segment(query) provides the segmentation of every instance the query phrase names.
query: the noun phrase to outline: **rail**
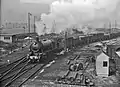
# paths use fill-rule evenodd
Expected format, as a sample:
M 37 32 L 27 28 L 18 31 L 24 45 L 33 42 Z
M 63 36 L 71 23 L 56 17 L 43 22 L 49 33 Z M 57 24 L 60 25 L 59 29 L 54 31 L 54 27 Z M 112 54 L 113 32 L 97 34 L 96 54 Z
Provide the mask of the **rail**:
M 5 74 L 2 75 L 2 73 L 0 79 L 4 78 L 4 76 L 5 76 L 18 66 L 19 64 L 26 60 L 26 57 L 24 57 L 20 60 L 19 61 L 18 63 L 17 63 L 11 68 L 7 70 L 6 70 L 3 72 L 1 72 Z
M 21 73 L 26 72 L 27 72 L 31 69 L 35 67 L 37 64 L 33 66 L 32 66 L 21 71 Z M 2 82 L 9 79 L 10 78 L 11 78 L 16 74 L 9 76 L 8 77 L 1 80 L 1 82 Z M 16 77 L 16 78 L 20 76 L 21 76 L 21 74 Z M 14 77 L 14 79 L 15 79 L 15 78 Z
M 6 84 L 5 85 L 4 87 L 9 87 L 14 81 L 18 79 L 23 75 L 29 71 L 33 68 L 37 66 L 39 64 L 36 64 L 33 66 L 27 69 L 23 70 L 27 64 L 25 64 L 25 66 L 21 68 L 18 72 L 18 73 L 15 74 L 10 81 Z
M 44 66 L 45 66 L 50 62 L 47 62 L 47 63 L 43 65 L 39 68 L 26 79 L 17 87 L 20 87 L 26 82 L 33 76 L 41 70 L 42 70 Z
M 27 56 L 25 55 L 23 56 L 19 59 L 15 61 L 12 62 L 12 63 L 5 65 L 1 66 L 0 69 L 2 69 L 11 65 L 18 62 L 25 57 Z

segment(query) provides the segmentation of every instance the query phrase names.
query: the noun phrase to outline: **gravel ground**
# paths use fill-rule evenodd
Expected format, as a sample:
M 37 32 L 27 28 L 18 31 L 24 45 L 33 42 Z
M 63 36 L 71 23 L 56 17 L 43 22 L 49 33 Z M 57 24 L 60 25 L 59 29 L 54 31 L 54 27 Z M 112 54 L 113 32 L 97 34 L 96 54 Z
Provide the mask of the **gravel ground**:
M 55 59 L 55 63 L 53 63 L 50 67 L 46 68 L 45 69 L 43 73 L 40 73 L 34 81 L 30 81 L 26 83 L 23 87 L 85 87 L 83 86 L 75 86 L 67 85 L 59 84 L 55 84 L 53 83 L 58 75 L 61 71 L 67 71 L 68 69 L 68 67 L 67 62 L 69 58 L 72 54 L 73 53 L 68 53 L 70 54 L 65 56 L 59 57 L 56 61 Z M 88 68 L 90 69 L 85 70 L 88 72 L 84 73 L 89 76 L 93 76 L 95 78 L 93 79 L 91 78 L 94 83 L 95 81 L 96 86 L 94 87 L 120 87 L 120 85 L 117 83 L 120 82 L 118 79 L 120 78 L 117 76 L 111 76 L 107 78 L 102 78 L 95 76 L 94 68 L 93 67 L 95 66 L 91 65 L 92 66 Z M 78 54 L 80 53 L 80 49 L 79 51 L 80 48 L 76 48 L 78 49 L 76 53 L 75 51 L 74 54 Z
M 48 80 L 55 81 L 58 76 L 58 74 L 62 71 L 67 71 L 68 69 L 67 60 L 68 62 L 69 57 L 71 57 L 72 53 L 67 54 L 69 55 L 62 57 L 64 56 L 59 57 L 56 61 L 55 59 L 55 63 L 53 63 L 50 67 L 45 69 L 43 73 L 40 73 L 37 77 L 33 82 L 33 85 L 35 86 L 31 86 L 32 87 L 38 87 L 36 81 L 40 82 L 38 81 L 43 80 Z M 42 86 L 45 87 L 75 87 L 77 86 L 63 85 L 53 85 L 53 84 L 49 86 Z M 30 86 L 31 85 L 31 82 L 29 83 L 30 82 L 26 83 Z M 42 87 L 40 83 L 38 85 Z M 24 87 L 29 87 L 27 85 Z M 75 54 L 80 54 L 78 53 L 77 53 Z

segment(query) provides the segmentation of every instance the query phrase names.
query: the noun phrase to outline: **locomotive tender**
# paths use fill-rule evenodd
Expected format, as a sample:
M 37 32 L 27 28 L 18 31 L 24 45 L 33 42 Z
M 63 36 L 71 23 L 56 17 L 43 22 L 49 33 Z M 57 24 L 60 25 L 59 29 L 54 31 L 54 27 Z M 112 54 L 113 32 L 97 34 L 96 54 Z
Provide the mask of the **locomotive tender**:
M 73 36 L 71 36 L 64 38 L 59 37 L 51 39 L 39 41 L 39 38 L 36 38 L 36 41 L 32 44 L 31 44 L 30 48 L 30 52 L 27 57 L 31 62 L 40 62 L 42 58 L 43 59 L 47 58 L 47 55 L 53 53 L 58 53 L 62 51 L 62 50 L 66 48 L 71 49 L 74 47 L 86 45 L 91 43 L 96 42 L 107 40 L 119 37 L 120 36 L 120 32 L 116 33 L 114 33 L 105 35 L 104 33 L 100 33 L 89 35 L 90 36 L 79 37 L 80 35 L 77 36 L 77 38 L 74 38 L 74 34 Z

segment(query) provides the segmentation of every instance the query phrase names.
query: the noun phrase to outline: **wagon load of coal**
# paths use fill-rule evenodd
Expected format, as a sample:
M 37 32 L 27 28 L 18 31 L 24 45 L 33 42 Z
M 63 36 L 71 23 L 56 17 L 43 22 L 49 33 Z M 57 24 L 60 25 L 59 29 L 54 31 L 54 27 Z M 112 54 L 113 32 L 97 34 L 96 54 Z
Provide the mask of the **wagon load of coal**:
M 112 85 L 117 84 L 119 85 L 118 83 L 119 82 L 118 79 L 115 76 L 109 76 L 109 77 L 100 78 L 102 77 L 96 76 L 95 83 L 96 83 L 96 86 L 114 87 Z M 115 87 L 119 87 L 119 86 L 115 86 Z M 111 86 L 110 85 L 111 85 Z

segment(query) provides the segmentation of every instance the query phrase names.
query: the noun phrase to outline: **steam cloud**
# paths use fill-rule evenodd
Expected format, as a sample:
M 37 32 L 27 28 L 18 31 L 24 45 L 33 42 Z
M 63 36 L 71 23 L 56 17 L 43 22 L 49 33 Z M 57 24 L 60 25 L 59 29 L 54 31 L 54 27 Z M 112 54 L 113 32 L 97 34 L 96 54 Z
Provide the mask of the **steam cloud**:
M 50 33 L 52 30 L 53 21 L 55 21 L 56 25 L 55 27 L 56 27 L 55 31 L 56 33 L 60 33 L 61 31 L 74 25 L 79 26 L 77 27 L 81 27 L 83 25 L 88 24 L 92 22 L 101 20 L 108 19 L 112 16 L 110 15 L 114 13 L 112 12 L 115 12 L 117 8 L 116 7 L 118 4 L 119 0 L 60 0 L 58 1 L 54 1 L 50 6 L 51 10 L 50 8 L 50 12 L 47 16 L 47 14 L 42 14 L 41 17 L 42 21 L 36 22 L 37 30 L 38 34 L 40 35 L 46 33 Z M 45 23 L 47 28 L 45 32 L 44 30 L 44 25 L 41 23 Z

